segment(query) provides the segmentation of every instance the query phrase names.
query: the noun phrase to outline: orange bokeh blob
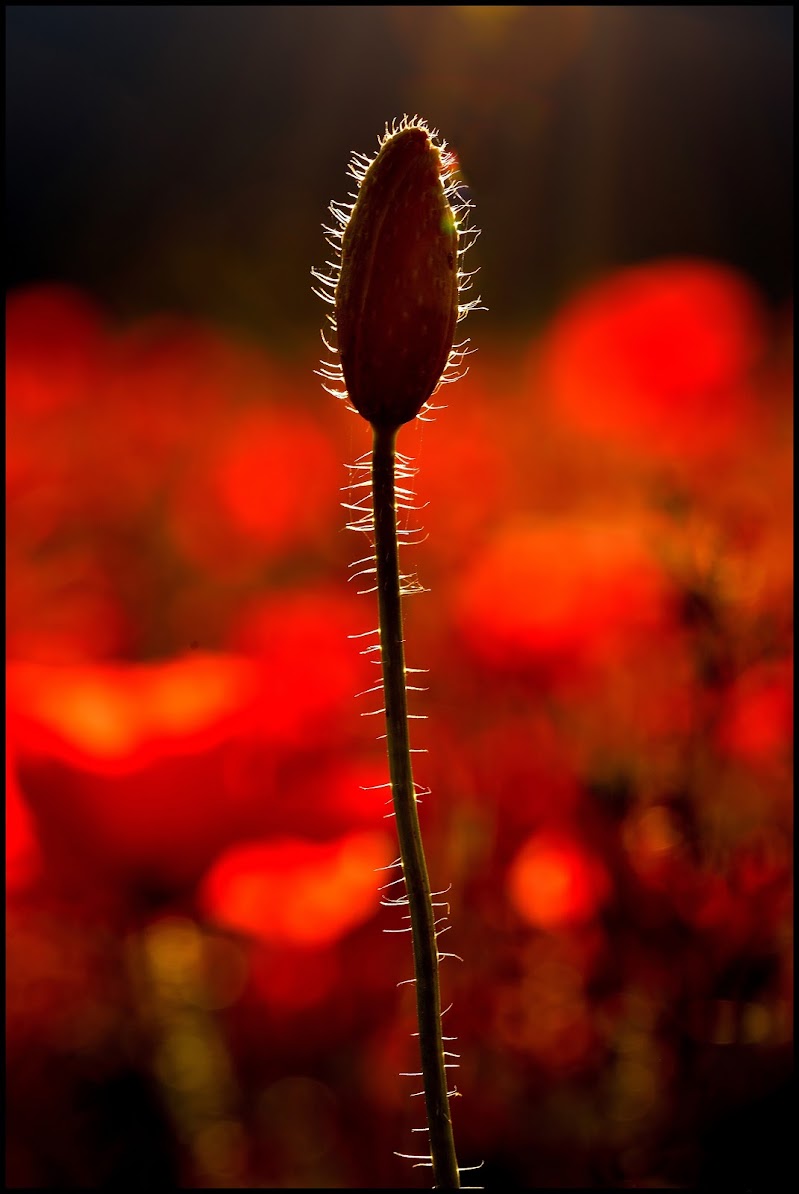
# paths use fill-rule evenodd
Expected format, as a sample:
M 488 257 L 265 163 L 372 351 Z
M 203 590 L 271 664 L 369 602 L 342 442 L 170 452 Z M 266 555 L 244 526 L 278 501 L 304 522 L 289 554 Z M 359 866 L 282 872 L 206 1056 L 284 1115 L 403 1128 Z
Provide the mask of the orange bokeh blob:
M 539 928 L 551 930 L 591 920 L 607 897 L 610 889 L 609 877 L 602 864 L 575 841 L 549 832 L 543 832 L 529 837 L 511 864 L 507 878 L 508 891 L 512 903 L 523 918 Z
M 189 753 L 212 746 L 228 734 L 231 721 L 254 704 L 259 690 L 257 670 L 250 660 L 199 654 L 162 663 L 135 667 L 120 665 L 57 667 L 27 663 L 12 664 L 8 670 L 7 689 L 25 751 L 28 755 L 52 754 L 80 768 L 109 772 L 136 770 L 160 755 L 177 751 Z
M 373 915 L 380 903 L 376 870 L 390 863 L 393 846 L 386 833 L 356 832 L 324 844 L 297 838 L 261 841 L 232 848 L 217 861 L 202 886 L 201 901 L 209 917 L 228 928 L 269 941 L 315 948 L 334 942 Z

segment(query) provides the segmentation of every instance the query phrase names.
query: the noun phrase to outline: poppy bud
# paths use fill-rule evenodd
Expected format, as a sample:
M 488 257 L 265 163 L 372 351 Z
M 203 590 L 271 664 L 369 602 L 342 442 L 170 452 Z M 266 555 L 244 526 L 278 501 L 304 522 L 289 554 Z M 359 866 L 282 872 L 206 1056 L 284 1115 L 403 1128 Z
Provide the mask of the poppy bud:
M 378 154 L 359 177 L 359 191 L 348 218 L 337 207 L 332 210 L 343 226 L 340 265 L 334 299 L 339 358 L 348 397 L 358 412 L 374 426 L 396 428 L 414 418 L 435 390 L 451 358 L 456 323 L 463 310 L 459 305 L 458 222 L 446 183 L 453 159 L 442 154 L 424 124 L 405 121 L 383 140 Z

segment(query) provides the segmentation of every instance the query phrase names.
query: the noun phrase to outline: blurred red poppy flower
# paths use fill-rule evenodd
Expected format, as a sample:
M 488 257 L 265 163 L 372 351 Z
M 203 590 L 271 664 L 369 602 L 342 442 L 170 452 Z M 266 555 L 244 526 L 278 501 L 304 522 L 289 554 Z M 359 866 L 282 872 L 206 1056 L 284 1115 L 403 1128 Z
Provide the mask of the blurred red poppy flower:
M 94 522 L 113 526 L 118 534 L 146 518 L 162 519 L 164 497 L 171 492 L 209 440 L 215 440 L 234 403 L 244 394 L 261 393 L 274 386 L 273 372 L 263 355 L 249 351 L 211 327 L 175 317 L 151 317 L 116 330 L 108 338 L 103 384 L 92 396 L 89 422 L 82 432 L 89 458 L 86 476 L 82 478 L 81 491 L 87 495 Z
M 793 696 L 791 663 L 778 665 L 763 665 L 750 669 L 739 678 L 727 696 L 725 708 L 717 733 L 718 743 L 725 753 L 753 765 L 787 762 L 793 735 Z
M 351 638 L 368 627 L 371 615 L 363 599 L 320 583 L 307 589 L 286 589 L 240 609 L 239 617 L 229 636 L 232 649 L 257 661 L 266 687 L 261 707 L 264 717 L 263 731 L 268 741 L 303 749 L 310 741 L 317 747 L 328 741 L 359 736 L 357 693 L 375 681 L 366 662 L 359 657 L 359 645 Z
M 229 844 L 271 830 L 306 827 L 317 807 L 325 831 L 346 826 L 353 812 L 334 807 L 341 785 L 318 774 L 316 782 L 279 781 L 280 772 L 303 758 L 305 764 L 338 741 L 332 727 L 343 723 L 341 670 L 333 666 L 327 686 L 303 669 L 302 645 L 289 636 L 281 645 L 293 653 L 287 671 L 273 670 L 280 661 L 226 656 L 197 655 L 155 665 L 58 668 L 29 664 L 11 665 L 8 676 L 9 711 L 19 748 L 19 772 L 25 800 L 33 809 L 48 851 L 124 881 L 133 877 L 171 890 L 194 882 L 213 859 Z M 353 691 L 345 675 L 346 717 L 350 720 Z M 383 810 L 375 803 L 371 823 L 380 823 Z M 326 640 L 323 631 L 316 636 L 319 652 Z M 343 635 L 342 657 L 351 646 Z
M 272 408 L 244 410 L 228 420 L 206 446 L 177 489 L 170 520 L 173 540 L 179 551 L 191 561 L 216 573 L 231 573 L 236 567 L 263 568 L 265 549 L 271 556 L 293 550 L 305 550 L 341 521 L 338 500 L 342 473 L 336 444 L 309 414 Z
M 471 554 L 476 538 L 513 504 L 518 486 L 508 459 L 505 424 L 497 419 L 497 395 L 491 386 L 501 387 L 499 362 L 481 358 L 479 369 L 475 368 L 451 390 L 445 386 L 435 400 L 450 407 L 436 414 L 434 422 L 411 424 L 404 433 L 403 450 L 412 456 L 420 471 L 411 484 L 423 506 L 418 514 L 401 515 L 402 525 L 424 528 L 424 540 L 417 552 L 420 570 L 426 576 L 434 571 L 446 578 L 458 561 Z
M 665 460 L 701 457 L 740 445 L 752 415 L 752 399 L 748 390 L 751 371 L 764 348 L 764 316 L 758 298 L 746 280 L 728 267 L 698 260 L 674 260 L 648 264 L 619 271 L 582 291 L 562 308 L 548 332 L 542 352 L 540 379 L 557 418 L 573 429 L 642 454 L 644 459 Z
M 668 581 L 648 547 L 642 526 L 629 518 L 586 521 L 572 518 L 505 525 L 484 547 L 463 580 L 458 601 L 459 623 L 474 653 L 486 662 L 512 668 L 533 663 L 554 665 L 585 664 L 616 657 L 643 637 L 664 632 L 672 622 L 672 600 Z

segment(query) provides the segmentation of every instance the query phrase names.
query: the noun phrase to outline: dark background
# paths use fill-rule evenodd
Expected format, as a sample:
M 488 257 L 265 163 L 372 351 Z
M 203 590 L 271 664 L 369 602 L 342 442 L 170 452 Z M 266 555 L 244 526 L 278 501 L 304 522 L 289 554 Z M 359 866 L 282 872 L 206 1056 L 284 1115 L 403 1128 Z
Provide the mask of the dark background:
M 345 165 L 352 150 L 371 150 L 387 119 L 418 110 L 458 151 L 484 233 L 476 258 L 482 266 L 481 290 L 490 310 L 483 332 L 526 330 L 582 281 L 611 266 L 673 254 L 701 255 L 731 263 L 746 272 L 776 305 L 787 299 L 792 281 L 792 6 L 422 6 L 10 6 L 7 10 L 7 287 L 44 279 L 74 282 L 124 316 L 162 309 L 211 317 L 287 347 L 315 332 L 319 307 L 310 292 L 308 270 L 325 256 L 319 227 L 329 200 L 346 195 Z

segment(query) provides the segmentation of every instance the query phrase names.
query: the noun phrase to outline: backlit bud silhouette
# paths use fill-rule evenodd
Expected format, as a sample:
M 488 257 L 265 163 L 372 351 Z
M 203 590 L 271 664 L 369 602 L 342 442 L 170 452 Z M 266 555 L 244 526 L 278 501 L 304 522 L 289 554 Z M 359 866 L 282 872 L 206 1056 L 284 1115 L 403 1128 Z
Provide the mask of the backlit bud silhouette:
M 395 428 L 415 418 L 441 382 L 454 380 L 466 346 L 453 344 L 456 324 L 476 303 L 460 304 L 460 295 L 468 286 L 468 277 L 459 268 L 460 215 L 469 205 L 458 203 L 453 177 L 455 158 L 421 120 L 406 118 L 386 133 L 372 162 L 356 154 L 349 169 L 359 185 L 352 206 L 330 205 L 339 228 L 328 229 L 341 260 L 331 264 L 334 276 L 314 275 L 333 292 L 321 295 L 334 304 L 339 366 L 328 366 L 323 375 L 342 384 L 351 403 L 373 426 Z

